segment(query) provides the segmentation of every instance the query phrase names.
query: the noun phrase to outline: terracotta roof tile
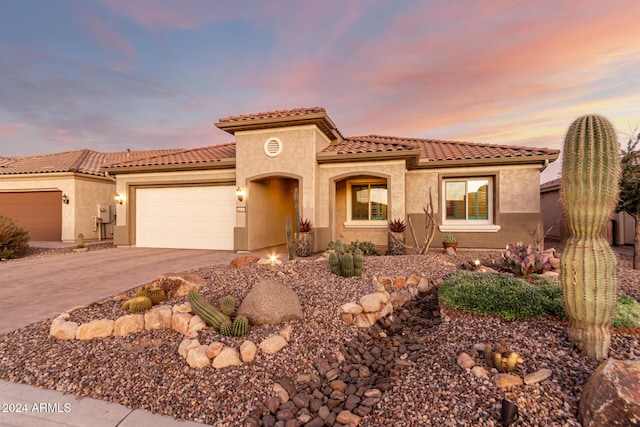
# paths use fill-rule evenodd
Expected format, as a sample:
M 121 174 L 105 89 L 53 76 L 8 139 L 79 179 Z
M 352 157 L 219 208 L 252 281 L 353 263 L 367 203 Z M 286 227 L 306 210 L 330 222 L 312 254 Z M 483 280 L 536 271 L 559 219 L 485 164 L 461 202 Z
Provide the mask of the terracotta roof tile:
M 176 165 L 183 164 L 201 164 L 218 162 L 224 159 L 235 158 L 235 143 L 222 144 L 192 149 L 185 149 L 164 154 L 145 157 L 129 161 L 120 161 L 102 165 L 112 168 L 142 166 Z
M 91 175 L 103 175 L 99 168 L 104 164 L 129 158 L 134 159 L 169 153 L 179 151 L 176 149 L 128 151 L 124 152 L 102 153 L 85 149 L 81 150 L 35 156 L 25 156 L 6 158 L 0 158 L 0 175 L 12 175 L 29 174 L 73 172 Z
M 541 184 L 540 186 L 540 190 L 552 191 L 556 189 L 559 189 L 561 180 L 562 179 L 558 178 Z
M 288 110 L 280 110 L 265 112 L 243 115 L 232 116 L 218 119 L 222 123 L 229 122 L 237 122 L 260 119 L 281 118 L 321 113 L 326 113 L 325 109 L 321 107 L 311 107 L 307 108 L 299 108 Z
M 399 151 L 419 148 L 421 152 L 421 158 L 431 161 L 513 158 L 529 157 L 559 154 L 559 150 L 526 147 L 522 146 L 489 144 L 416 138 L 406 138 L 390 136 L 370 135 L 366 136 L 345 138 L 343 142 L 329 147 L 325 150 L 343 154 L 351 154 L 361 152 Z M 367 149 L 368 148 L 372 151 L 357 151 Z

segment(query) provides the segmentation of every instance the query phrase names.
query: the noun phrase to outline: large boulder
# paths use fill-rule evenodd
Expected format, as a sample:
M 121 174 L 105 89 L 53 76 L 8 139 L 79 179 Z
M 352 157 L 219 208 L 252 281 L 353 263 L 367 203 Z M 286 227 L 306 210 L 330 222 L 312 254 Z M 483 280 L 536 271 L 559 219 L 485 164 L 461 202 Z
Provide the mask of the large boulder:
M 584 427 L 607 426 L 621 426 L 640 425 L 640 361 L 619 361 L 611 358 L 601 364 L 591 376 L 584 387 L 579 404 L 579 419 Z
M 285 321 L 302 318 L 303 316 L 300 300 L 295 292 L 290 288 L 277 282 L 269 281 L 264 281 L 255 285 L 242 302 L 238 311 L 238 315 L 245 315 L 251 323 L 256 325 L 269 324 L 278 324 Z
M 206 285 L 206 280 L 196 274 L 188 273 L 168 273 L 163 275 L 157 276 L 151 284 L 159 287 L 164 290 L 167 298 L 170 298 L 182 296 L 186 296 L 189 290 L 198 290 L 201 286 Z

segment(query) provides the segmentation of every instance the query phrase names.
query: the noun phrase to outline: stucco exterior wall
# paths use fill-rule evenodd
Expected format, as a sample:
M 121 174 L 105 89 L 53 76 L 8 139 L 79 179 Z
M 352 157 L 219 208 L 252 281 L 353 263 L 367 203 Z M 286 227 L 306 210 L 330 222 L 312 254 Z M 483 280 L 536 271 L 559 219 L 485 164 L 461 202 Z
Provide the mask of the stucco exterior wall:
M 69 204 L 62 204 L 62 232 L 61 237 L 63 241 L 74 241 L 79 233 L 83 233 L 86 240 L 93 240 L 98 238 L 97 230 L 93 230 L 91 215 L 95 217 L 98 203 L 109 203 L 109 199 L 113 200 L 113 195 L 115 191 L 115 183 L 107 178 L 92 177 L 71 173 L 37 175 L 3 176 L 0 180 L 0 191 L 38 191 L 52 189 L 59 190 L 69 198 Z
M 176 171 L 121 174 L 117 176 L 117 184 L 114 192 L 124 196 L 124 204 L 116 204 L 116 211 L 114 244 L 122 246 L 135 245 L 135 194 L 136 188 L 155 186 L 159 187 L 176 185 L 181 186 L 187 186 L 209 184 L 220 184 L 235 185 L 235 169 L 212 169 L 200 171 Z
M 410 215 L 419 240 L 424 239 L 425 219 L 423 207 L 427 206 L 430 188 L 437 227 L 432 247 L 441 247 L 440 243 L 447 233 L 440 230 L 443 220 L 442 216 L 443 206 L 443 179 L 455 177 L 491 177 L 493 181 L 493 219 L 494 224 L 500 226 L 499 230 L 478 232 L 466 231 L 453 233 L 457 239 L 459 247 L 482 248 L 503 248 L 507 243 L 520 240 L 531 241 L 529 233 L 541 225 L 542 217 L 540 210 L 539 183 L 540 167 L 536 165 L 492 166 L 459 168 L 423 169 L 408 171 L 406 180 L 407 190 L 407 214 Z
M 388 215 L 389 219 L 406 217 L 405 202 L 405 178 L 406 164 L 404 160 L 320 164 L 319 171 L 318 206 L 325 207 L 317 218 L 321 227 L 328 227 L 332 230 L 330 240 L 340 239 L 348 243 L 354 240 L 368 240 L 377 245 L 387 246 L 387 222 L 378 226 L 366 227 L 354 227 L 347 224 L 346 195 L 346 180 L 363 177 L 382 178 L 387 180 L 388 196 Z M 317 240 L 323 239 L 319 244 L 326 246 L 327 233 L 323 233 Z
M 111 221 L 115 220 L 115 204 L 114 200 L 115 188 L 115 182 L 96 181 L 84 178 L 80 178 L 75 181 L 75 197 L 77 197 L 75 222 L 76 238 L 78 233 L 83 233 L 85 240 L 95 240 L 109 238 L 113 237 L 112 231 L 114 222 L 107 224 L 102 228 L 106 231 L 106 235 L 100 236 L 99 229 L 96 219 L 99 215 L 98 208 L 98 204 L 109 205 L 111 208 Z
M 252 195 L 251 208 L 247 213 L 250 232 L 248 236 L 249 240 L 249 249 L 254 250 L 279 245 L 286 244 L 286 218 L 290 217 L 292 233 L 296 230 L 295 218 L 294 191 L 297 186 L 297 181 L 292 179 L 271 178 L 251 181 L 249 187 Z

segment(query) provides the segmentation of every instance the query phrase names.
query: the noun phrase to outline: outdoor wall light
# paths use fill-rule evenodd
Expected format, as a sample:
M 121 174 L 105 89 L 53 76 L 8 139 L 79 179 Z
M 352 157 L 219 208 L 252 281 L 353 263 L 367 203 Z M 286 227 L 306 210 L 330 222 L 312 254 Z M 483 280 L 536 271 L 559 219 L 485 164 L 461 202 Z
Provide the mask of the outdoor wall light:
M 116 193 L 114 198 L 116 203 L 122 205 L 124 201 L 124 195 L 120 195 L 119 193 Z
M 246 194 L 244 189 L 237 187 L 236 192 L 236 196 L 237 200 L 241 202 L 243 201 Z
M 65 204 L 69 204 L 70 200 L 68 196 L 65 194 L 63 194 L 62 197 L 62 202 Z

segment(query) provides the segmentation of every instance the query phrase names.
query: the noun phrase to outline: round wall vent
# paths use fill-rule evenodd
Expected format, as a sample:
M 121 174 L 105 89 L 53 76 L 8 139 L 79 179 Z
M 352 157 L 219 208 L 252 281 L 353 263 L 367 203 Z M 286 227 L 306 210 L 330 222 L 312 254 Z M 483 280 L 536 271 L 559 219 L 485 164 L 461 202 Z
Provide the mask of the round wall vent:
M 270 157 L 274 157 L 280 154 L 282 150 L 282 143 L 278 138 L 272 137 L 274 138 L 270 138 L 265 142 L 264 147 L 265 154 Z

